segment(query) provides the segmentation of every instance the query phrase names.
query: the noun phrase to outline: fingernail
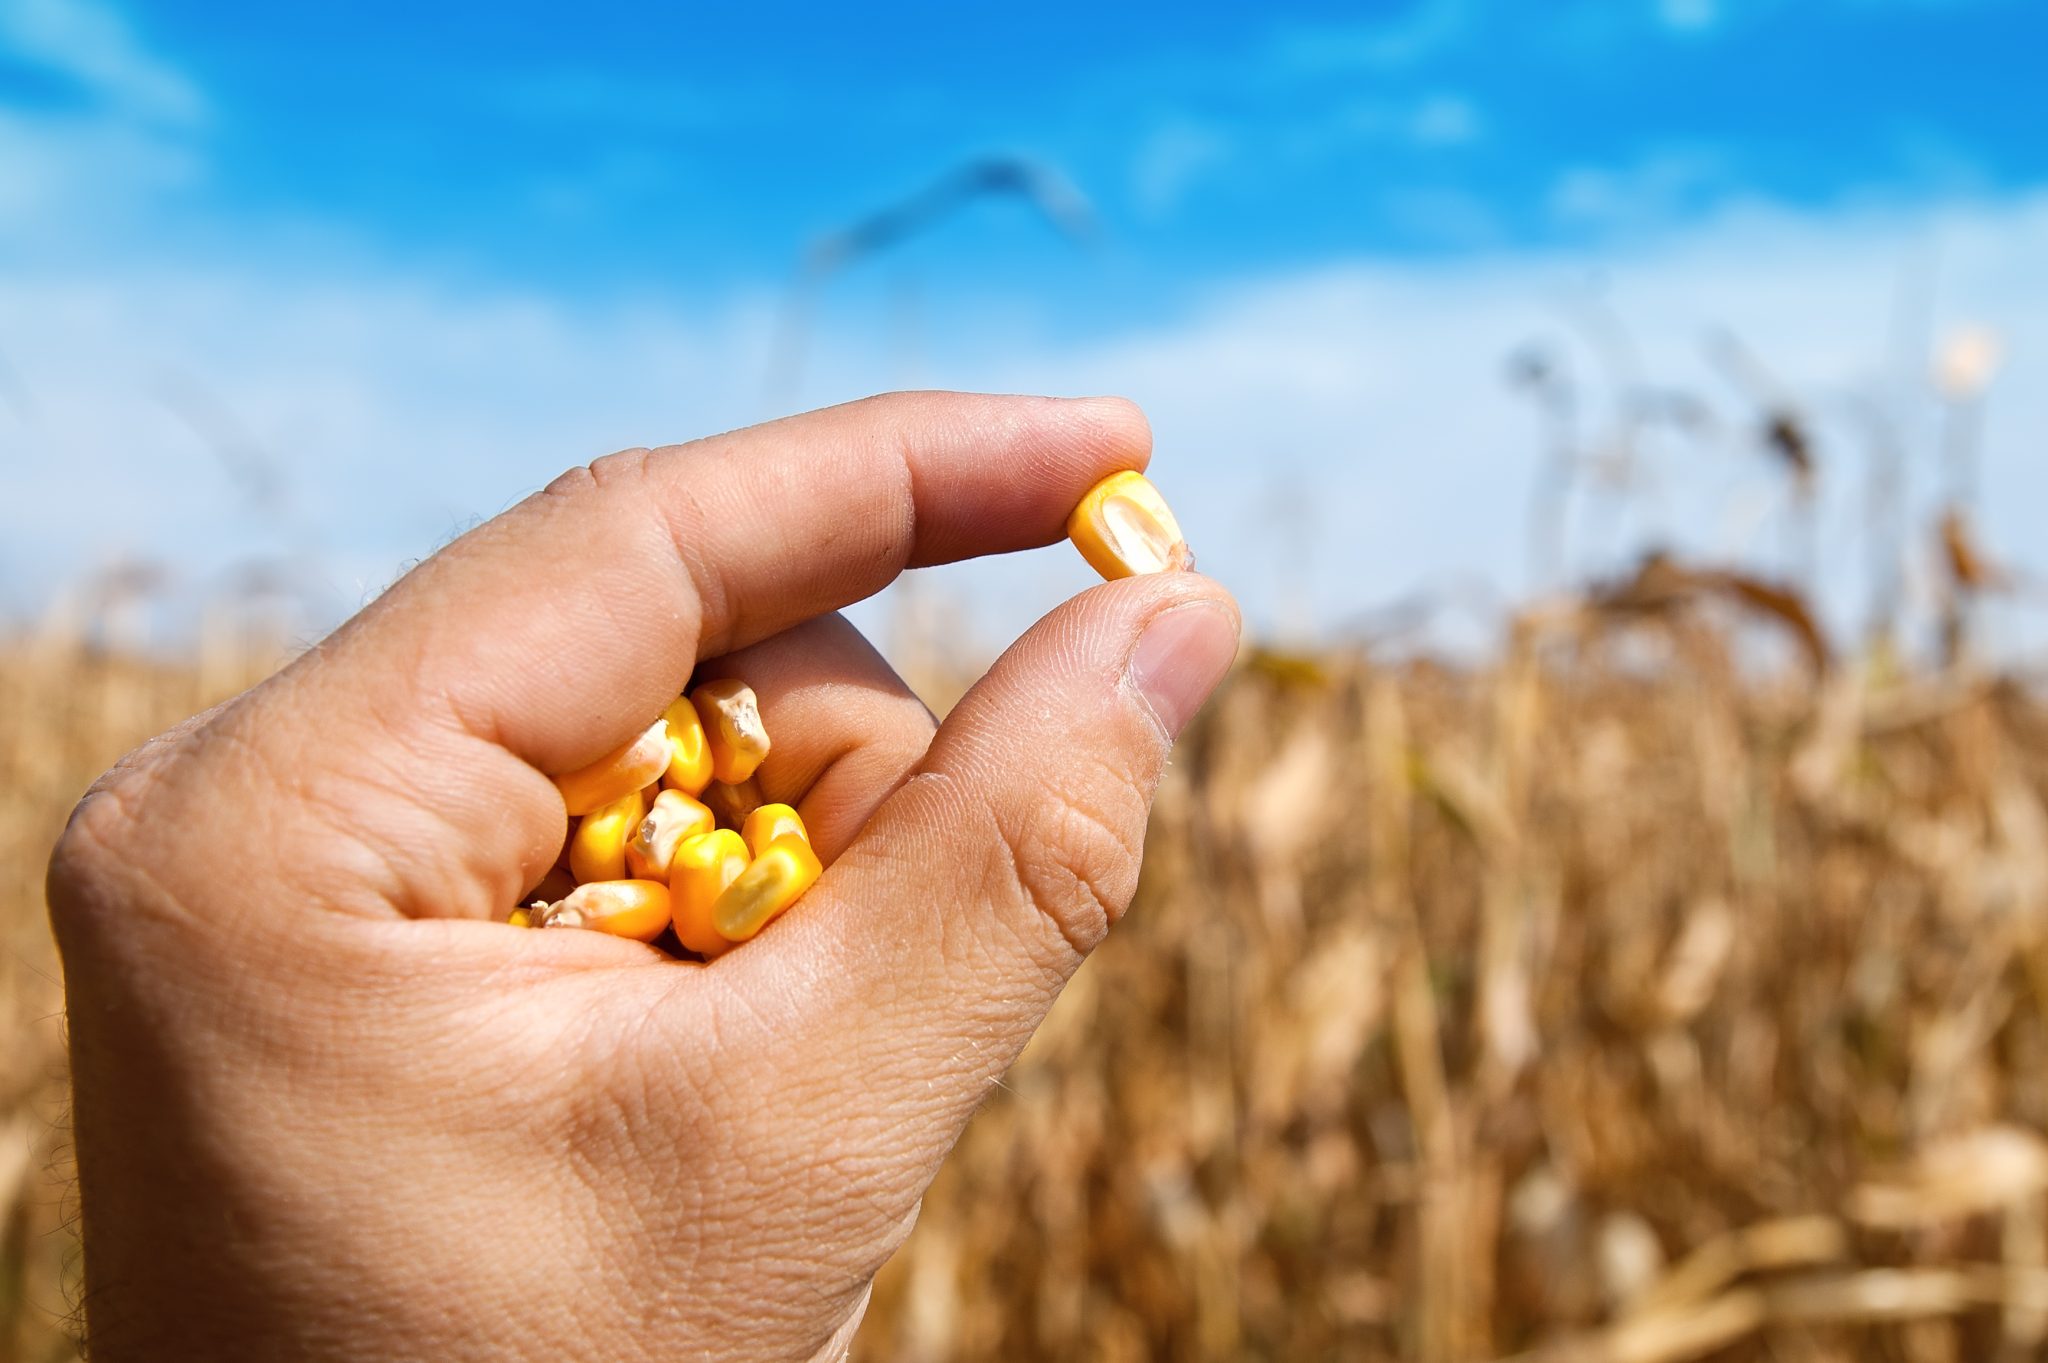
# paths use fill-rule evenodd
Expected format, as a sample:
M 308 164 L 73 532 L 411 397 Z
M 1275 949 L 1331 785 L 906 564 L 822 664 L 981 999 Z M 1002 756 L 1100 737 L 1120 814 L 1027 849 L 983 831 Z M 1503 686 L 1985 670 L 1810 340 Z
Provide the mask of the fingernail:
M 1222 680 L 1235 657 L 1238 645 L 1238 623 L 1235 614 L 1216 604 L 1204 603 L 1171 608 L 1153 619 L 1144 630 L 1127 666 L 1130 683 L 1169 737 L 1177 736 Z

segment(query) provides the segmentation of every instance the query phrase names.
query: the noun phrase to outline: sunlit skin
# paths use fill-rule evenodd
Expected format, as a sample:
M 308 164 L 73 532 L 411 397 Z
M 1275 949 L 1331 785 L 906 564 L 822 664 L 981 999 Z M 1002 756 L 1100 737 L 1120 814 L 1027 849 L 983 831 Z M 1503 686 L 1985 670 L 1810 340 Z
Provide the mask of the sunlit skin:
M 844 1354 L 878 1267 L 904 1238 L 935 1167 L 1072 972 L 1130 901 L 1150 798 L 1171 742 L 1233 656 L 1238 616 L 1221 587 L 1189 572 L 1108 582 L 1062 605 L 1015 644 L 940 726 L 836 611 L 913 566 L 1052 543 L 1087 487 L 1150 453 L 1145 421 L 1128 403 L 921 394 L 871 400 L 685 446 L 615 455 L 575 472 L 441 551 L 278 677 L 132 754 L 87 795 L 54 853 L 48 888 L 68 989 L 85 1246 L 85 1313 L 95 1360 L 824 1359 Z M 556 781 L 630 742 L 709 658 L 756 688 L 775 741 L 753 784 L 802 815 L 825 874 L 750 943 L 703 967 L 601 932 L 510 927 L 506 912 L 557 860 L 567 823 Z

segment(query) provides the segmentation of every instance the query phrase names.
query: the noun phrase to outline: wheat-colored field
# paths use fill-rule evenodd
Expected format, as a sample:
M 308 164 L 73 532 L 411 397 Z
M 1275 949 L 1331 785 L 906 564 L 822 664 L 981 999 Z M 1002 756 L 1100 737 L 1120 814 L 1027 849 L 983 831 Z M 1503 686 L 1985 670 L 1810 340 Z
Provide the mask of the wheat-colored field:
M 89 645 L 74 631 L 58 628 L 0 643 L 0 1363 L 48 1363 L 75 1358 L 71 1326 L 78 1295 L 75 1197 L 69 1162 L 60 974 L 46 923 L 42 892 L 45 861 L 72 804 L 99 773 L 138 742 L 260 679 L 279 660 L 276 649 L 213 636 L 192 661 L 169 665 Z
M 1726 624 L 1662 608 L 1517 631 L 1492 664 L 1464 669 L 1347 656 L 1251 656 L 1184 742 L 1157 805 L 1138 902 L 970 1129 L 928 1197 L 912 1241 L 885 1272 L 856 1356 L 866 1360 L 1593 1359 L 1951 1360 L 2038 1357 L 2048 1332 L 2048 709 L 2019 685 L 1960 672 L 1902 677 L 1864 666 L 1744 677 Z M 195 666 L 152 664 L 44 636 L 0 648 L 0 1362 L 70 1359 L 76 1255 L 66 1149 L 59 985 L 41 907 L 42 861 L 71 801 L 124 748 L 249 682 L 270 661 L 257 651 L 212 650 Z

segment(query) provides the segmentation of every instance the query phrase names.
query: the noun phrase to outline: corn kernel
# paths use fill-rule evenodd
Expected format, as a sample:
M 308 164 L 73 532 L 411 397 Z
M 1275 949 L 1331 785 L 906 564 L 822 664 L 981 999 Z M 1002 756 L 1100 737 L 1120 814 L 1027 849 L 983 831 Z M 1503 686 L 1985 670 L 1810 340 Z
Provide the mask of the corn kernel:
M 536 901 L 549 902 L 565 897 L 576 887 L 576 881 L 571 871 L 566 867 L 566 851 L 564 864 L 551 868 L 543 877 L 540 882 L 529 890 L 522 898 L 523 902 L 530 904 Z
M 618 880 L 582 885 L 563 900 L 530 910 L 534 926 L 543 928 L 582 927 L 642 941 L 653 941 L 669 926 L 671 914 L 669 889 L 656 881 Z
M 723 937 L 735 942 L 748 940 L 791 905 L 817 880 L 823 868 L 805 838 L 788 833 L 772 842 L 718 897 L 712 912 L 713 927 Z
M 671 753 L 666 724 L 659 720 L 628 743 L 578 771 L 555 779 L 570 816 L 584 815 L 639 790 L 660 776 L 670 763 Z
M 763 804 L 747 815 L 740 831 L 750 855 L 757 858 L 777 838 L 784 835 L 792 835 L 809 842 L 808 832 L 799 814 L 789 804 Z
M 1088 563 L 1105 579 L 1113 580 L 1135 575 L 1193 568 L 1194 560 L 1176 520 L 1161 494 L 1142 474 L 1126 470 L 1105 479 L 1090 489 L 1068 519 L 1067 533 Z
M 750 816 L 765 804 L 765 797 L 757 780 L 751 777 L 744 781 L 733 785 L 715 783 L 706 789 L 701 798 L 703 803 L 711 809 L 719 826 L 739 830 Z
M 507 921 L 510 925 L 523 928 L 532 926 L 532 911 L 524 907 L 516 907 L 508 913 Z
M 700 796 L 713 779 L 713 762 L 703 722 L 688 696 L 678 696 L 663 713 L 670 746 L 670 761 L 662 779 L 667 788 L 680 791 L 694 798 Z
M 770 740 L 761 717 L 756 696 L 751 687 L 735 679 L 725 678 L 704 683 L 688 694 L 704 728 L 715 781 L 733 785 L 749 778 L 770 750 Z
M 713 925 L 713 910 L 723 891 L 745 872 L 748 864 L 746 845 L 739 834 L 729 829 L 717 829 L 683 841 L 676 849 L 669 870 L 672 915 L 677 937 L 684 947 L 707 957 L 719 956 L 732 945 Z
M 712 811 L 703 804 L 679 790 L 665 790 L 657 797 L 626 845 L 625 858 L 628 873 L 632 878 L 666 881 L 676 849 L 684 840 L 713 830 L 715 821 Z
M 569 858 L 571 872 L 579 884 L 624 879 L 626 874 L 625 848 L 647 811 L 639 791 L 635 791 L 590 813 L 581 819 L 570 841 Z

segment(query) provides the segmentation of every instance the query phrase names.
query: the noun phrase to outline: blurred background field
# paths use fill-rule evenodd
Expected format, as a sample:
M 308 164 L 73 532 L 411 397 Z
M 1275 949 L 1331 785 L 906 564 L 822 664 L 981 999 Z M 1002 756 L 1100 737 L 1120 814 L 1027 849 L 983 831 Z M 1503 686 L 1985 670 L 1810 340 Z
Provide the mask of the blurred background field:
M 72 1359 L 77 1250 L 65 1128 L 61 987 L 42 912 L 42 863 L 72 801 L 126 748 L 258 680 L 439 545 L 575 462 L 897 386 L 1130 394 L 1154 421 L 1157 475 L 1203 563 L 1245 600 L 1251 643 L 1228 687 L 1184 740 L 1154 816 L 1139 901 L 963 1139 L 877 1289 L 861 1360 L 2010 1360 L 2048 1356 L 2048 625 L 2037 528 L 2048 491 L 2048 141 L 2039 137 L 2048 10 L 2023 0 L 1451 0 L 803 13 L 652 7 L 264 7 L 113 0 L 0 0 L 0 1363 Z M 850 613 L 938 709 L 1012 636 L 1093 576 L 1063 549 L 920 573 Z
M 1648 579 L 1527 612 L 1492 663 L 1458 668 L 1360 649 L 1251 654 L 1184 743 L 1158 805 L 1134 913 L 1078 978 L 940 1175 L 909 1245 L 884 1274 L 857 1356 L 876 1359 L 1965 1359 L 2038 1357 L 2048 1318 L 2048 710 L 2026 682 L 1968 667 L 1892 673 L 1870 662 L 1744 675 L 1744 610 Z M 66 1158 L 59 983 L 41 917 L 40 864 L 71 799 L 125 747 L 251 681 L 275 654 L 274 633 L 216 629 L 198 660 L 166 665 L 56 626 L 0 649 L 0 924 L 6 939 L 0 1358 L 66 1360 L 77 1260 Z M 966 676 L 938 669 L 919 680 L 942 702 Z

